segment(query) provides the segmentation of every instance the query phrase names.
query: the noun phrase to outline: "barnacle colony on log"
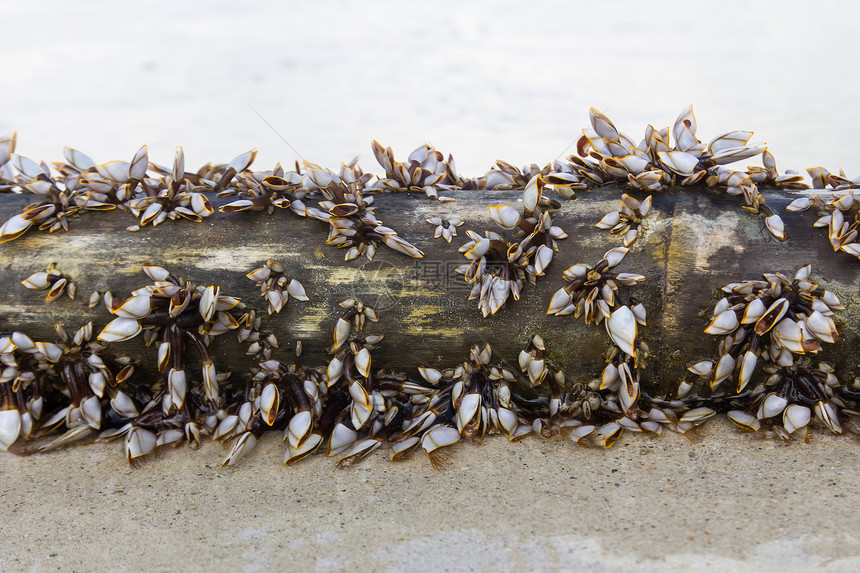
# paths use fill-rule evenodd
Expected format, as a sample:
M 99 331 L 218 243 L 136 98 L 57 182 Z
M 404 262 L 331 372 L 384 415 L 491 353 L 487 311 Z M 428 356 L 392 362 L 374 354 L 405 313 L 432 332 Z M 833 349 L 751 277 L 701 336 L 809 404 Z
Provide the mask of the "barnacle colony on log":
M 0 242 L 19 241 L 29 231 L 73 230 L 75 218 L 135 216 L 131 232 L 169 234 L 168 222 L 200 223 L 214 215 L 247 223 L 283 213 L 303 225 L 327 225 L 326 243 L 345 250 L 341 270 L 363 255 L 371 261 L 382 248 L 393 267 L 416 263 L 432 250 L 462 276 L 483 318 L 468 312 L 472 325 L 485 330 L 528 311 L 548 321 L 543 332 L 503 332 L 497 336 L 523 341 L 522 350 L 502 353 L 485 342 L 449 348 L 434 362 L 409 358 L 417 349 L 397 339 L 398 331 L 423 318 L 421 307 L 406 317 L 359 296 L 337 292 L 317 263 L 325 253 L 262 252 L 239 271 L 241 282 L 227 288 L 227 271 L 176 272 L 153 251 L 143 270 L 152 282 L 123 292 L 109 279 L 95 286 L 67 260 L 58 267 L 41 262 L 15 278 L 16 289 L 46 290 L 50 308 L 84 308 L 73 300 L 76 283 L 99 289 L 88 298 L 93 313 L 101 300 L 113 316 L 101 312 L 69 336 L 61 325 L 33 337 L 3 316 L 0 346 L 0 448 L 19 454 L 48 450 L 86 439 L 123 439 L 128 460 L 133 464 L 162 446 L 186 442 L 196 448 L 205 436 L 229 444 L 224 465 L 236 464 L 270 430 L 282 431 L 287 465 L 323 450 L 345 468 L 383 447 L 394 461 L 422 449 L 435 467 L 445 467 L 447 447 L 498 433 L 513 441 L 533 433 L 547 438 L 563 432 L 580 445 L 612 446 L 625 431 L 660 434 L 665 428 L 686 434 L 720 411 L 743 429 L 765 432 L 786 441 L 808 438 L 815 423 L 834 433 L 860 433 L 856 352 L 832 349 L 856 343 L 856 296 L 831 291 L 829 274 L 838 270 L 857 286 L 856 262 L 848 257 L 839 269 L 816 264 L 817 276 L 806 261 L 788 270 L 773 260 L 757 272 L 738 272 L 731 283 L 677 285 L 642 264 L 648 250 L 676 257 L 671 247 L 655 249 L 656 234 L 674 232 L 662 218 L 670 186 L 703 194 L 705 186 L 722 189 L 750 212 L 764 215 L 753 243 L 766 250 L 791 240 L 786 224 L 758 188 L 801 189 L 808 187 L 797 172 L 780 173 L 764 144 L 750 144 L 751 131 L 731 131 L 701 143 L 692 109 L 686 108 L 670 128 L 647 127 L 639 144 L 616 128 L 609 118 L 593 108 L 574 156 L 542 166 L 517 167 L 500 160 L 482 177 L 466 178 L 430 144 L 421 145 L 402 162 L 375 140 L 371 150 L 385 174 L 364 173 L 356 159 L 333 171 L 311 163 L 253 172 L 256 151 L 188 173 L 180 147 L 169 169 L 150 162 L 145 145 L 128 161 L 97 163 L 79 151 L 66 148 L 65 161 L 49 166 L 15 154 L 16 135 L 0 136 L 0 199 L 37 194 L 38 198 L 0 226 Z M 788 214 L 817 209 L 816 227 L 826 227 L 831 250 L 859 257 L 857 182 L 817 167 L 807 170 L 816 189 L 832 186 L 831 196 L 801 195 L 787 206 Z M 648 324 L 662 320 L 675 292 L 720 292 L 701 324 L 670 325 L 720 338 L 715 352 L 675 357 L 654 341 L 666 334 Z M 280 343 L 301 317 L 312 314 L 326 337 L 297 341 L 291 359 Z M 395 193 L 419 202 L 416 226 L 404 225 L 410 210 L 385 211 Z M 623 185 L 597 212 L 588 208 L 587 194 Z M 589 351 L 598 359 L 571 370 L 569 357 Z M 763 164 L 740 171 L 726 165 L 759 155 Z M 461 280 L 443 284 L 445 297 L 459 297 Z M 456 206 L 480 201 L 480 213 L 461 214 Z M 233 347 L 254 364 L 234 366 Z M 469 238 L 463 246 L 449 245 L 461 231 Z M 474 231 L 490 220 L 502 230 Z M 296 240 L 287 224 L 282 232 L 286 244 Z M 565 336 L 581 326 L 585 339 Z M 134 351 L 134 340 L 141 340 L 150 350 Z M 501 201 L 487 198 L 511 190 Z M 35 298 L 24 290 L 24 304 Z

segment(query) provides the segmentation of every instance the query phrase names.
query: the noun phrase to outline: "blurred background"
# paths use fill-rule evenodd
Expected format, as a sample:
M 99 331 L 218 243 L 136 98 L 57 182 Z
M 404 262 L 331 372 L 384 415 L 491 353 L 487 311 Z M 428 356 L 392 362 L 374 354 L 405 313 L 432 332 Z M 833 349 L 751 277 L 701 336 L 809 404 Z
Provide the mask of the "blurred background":
M 332 168 L 359 155 L 365 171 L 379 171 L 369 145 L 374 138 L 393 149 L 399 160 L 425 141 L 454 156 L 462 175 L 480 176 L 499 158 L 518 165 L 547 162 L 571 153 L 593 105 L 608 115 L 620 129 L 640 141 L 648 122 L 659 128 L 671 125 L 684 106 L 693 102 L 702 141 L 736 128 L 756 131 L 752 141 L 767 141 L 781 171 L 818 165 L 860 176 L 860 111 L 857 106 L 860 2 L 725 1 L 709 3 L 659 1 L 579 2 L 540 0 L 529 3 L 481 0 L 473 2 L 307 1 L 151 1 L 141 5 L 103 1 L 51 1 L 0 3 L 4 46 L 0 58 L 4 87 L 0 92 L 0 133 L 18 131 L 18 153 L 34 159 L 61 160 L 64 145 L 79 148 L 98 162 L 130 158 L 141 144 L 148 145 L 151 160 L 170 165 L 176 145 L 183 145 L 190 170 L 210 161 L 220 164 L 249 149 L 258 148 L 257 170 L 302 158 Z

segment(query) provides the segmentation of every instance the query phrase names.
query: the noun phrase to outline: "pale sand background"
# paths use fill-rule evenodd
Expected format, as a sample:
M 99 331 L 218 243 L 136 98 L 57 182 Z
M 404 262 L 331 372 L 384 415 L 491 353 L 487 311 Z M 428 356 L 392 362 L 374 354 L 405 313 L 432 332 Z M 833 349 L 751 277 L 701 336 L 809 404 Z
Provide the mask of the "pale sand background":
M 283 467 L 280 437 L 270 433 L 236 468 L 221 468 L 222 446 L 209 443 L 196 453 L 184 447 L 166 452 L 138 470 L 126 465 L 120 443 L 86 446 L 28 458 L 0 457 L 1 569 L 28 571 L 135 571 L 141 566 L 152 571 L 370 570 L 375 571 L 515 571 L 545 569 L 580 571 L 685 571 L 690 569 L 780 571 L 860 571 L 860 488 L 860 447 L 854 439 L 815 434 L 809 444 L 786 445 L 737 432 L 724 418 L 707 423 L 697 444 L 673 433 L 654 439 L 627 433 L 611 450 L 581 448 L 566 439 L 543 440 L 532 436 L 515 445 L 495 436 L 478 447 L 462 443 L 452 451 L 452 469 L 437 473 L 421 453 L 402 463 L 391 463 L 379 452 L 349 470 L 337 470 L 332 460 L 318 455 L 294 467 Z

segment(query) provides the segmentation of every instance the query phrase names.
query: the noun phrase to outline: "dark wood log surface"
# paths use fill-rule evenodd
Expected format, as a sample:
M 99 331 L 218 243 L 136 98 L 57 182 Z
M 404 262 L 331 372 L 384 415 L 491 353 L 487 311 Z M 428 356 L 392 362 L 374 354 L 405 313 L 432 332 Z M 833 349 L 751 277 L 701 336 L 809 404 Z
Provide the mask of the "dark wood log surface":
M 308 363 L 324 364 L 342 299 L 357 298 L 376 309 L 381 321 L 366 328 L 366 332 L 386 336 L 374 354 L 374 365 L 409 371 L 420 363 L 449 368 L 467 358 L 470 345 L 488 343 L 512 363 L 533 333 L 543 335 L 551 358 L 574 379 L 598 376 L 609 341 L 603 326 L 585 325 L 584 320 L 545 314 L 553 293 L 564 285 L 561 273 L 574 263 L 595 264 L 608 249 L 621 245 L 621 238 L 593 226 L 608 212 L 617 209 L 623 191 L 642 199 L 647 195 L 614 185 L 583 192 L 552 213 L 553 221 L 569 234 L 546 273 L 535 285 L 526 285 L 520 301 L 510 300 L 496 315 L 482 318 L 475 301 L 467 301 L 470 286 L 453 270 L 467 260 L 456 249 L 467 241 L 464 230 L 492 230 L 512 238 L 490 219 L 486 206 L 506 204 L 519 208 L 520 191 L 451 191 L 457 202 L 439 203 L 411 193 L 388 193 L 376 196 L 377 217 L 426 254 L 416 260 L 380 245 L 374 260 L 343 261 L 344 251 L 325 244 L 328 225 L 287 211 L 224 214 L 217 212 L 202 222 L 170 221 L 132 233 L 124 229 L 136 221 L 127 211 L 85 213 L 71 220 L 71 231 L 49 234 L 33 231 L 14 241 L 0 245 L 0 332 L 21 330 L 36 340 L 54 340 L 53 324 L 62 323 L 70 333 L 90 319 L 98 330 L 113 318 L 103 306 L 86 308 L 90 292 L 111 290 L 118 297 L 151 282 L 140 270 L 144 263 L 159 265 L 196 284 L 215 284 L 265 315 L 266 303 L 246 274 L 272 258 L 284 264 L 288 276 L 302 281 L 310 301 L 290 300 L 282 312 L 269 317 L 262 328 L 278 335 L 285 359 L 296 340 L 302 339 Z M 781 244 L 766 231 L 762 218 L 741 209 L 742 201 L 717 190 L 686 188 L 654 193 L 648 231 L 634 243 L 617 271 L 641 273 L 648 279 L 635 287 L 619 289 L 623 301 L 633 294 L 647 306 L 648 324 L 639 331 L 653 352 L 643 381 L 648 388 L 672 388 L 684 374 L 686 360 L 713 358 L 720 337 L 704 334 L 717 291 L 723 285 L 777 271 L 792 275 L 799 267 L 812 263 L 814 280 L 837 294 L 847 309 L 835 317 L 841 340 L 820 352 L 821 359 L 834 361 L 846 377 L 860 375 L 860 261 L 844 252 L 833 253 L 824 230 L 812 228 L 815 212 L 787 213 L 784 207 L 795 197 L 780 191 L 763 191 L 769 206 L 784 219 L 790 238 Z M 77 285 L 77 298 L 44 302 L 44 293 L 25 289 L 19 281 L 53 263 Z M 252 362 L 231 332 L 213 341 L 213 352 L 218 370 L 245 370 Z M 433 237 L 434 226 L 425 221 L 434 214 L 466 221 L 451 244 Z M 154 375 L 154 349 L 145 349 L 138 339 L 114 345 L 116 350 L 137 357 L 143 371 Z M 0 222 L 21 210 L 33 197 L 0 194 Z M 215 208 L 228 201 L 212 198 Z

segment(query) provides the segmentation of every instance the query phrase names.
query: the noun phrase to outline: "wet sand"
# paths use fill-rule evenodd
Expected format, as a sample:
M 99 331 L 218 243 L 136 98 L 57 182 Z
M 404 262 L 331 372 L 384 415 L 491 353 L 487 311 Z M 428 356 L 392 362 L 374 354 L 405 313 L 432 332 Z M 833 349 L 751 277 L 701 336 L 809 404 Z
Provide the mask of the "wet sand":
M 860 488 L 860 446 L 854 439 L 814 433 L 810 443 L 787 445 L 738 432 L 723 418 L 706 424 L 697 443 L 670 432 L 657 439 L 628 433 L 611 449 L 581 448 L 561 436 L 547 441 L 533 436 L 514 444 L 493 436 L 477 447 L 463 443 L 451 449 L 449 471 L 434 471 L 423 453 L 393 464 L 378 452 L 351 469 L 337 470 L 332 459 L 316 456 L 293 467 L 282 466 L 283 446 L 278 435 L 270 434 L 234 468 L 222 468 L 223 445 L 208 443 L 196 453 L 185 447 L 164 451 L 137 470 L 127 466 L 119 443 L 95 444 L 27 458 L 0 455 L 0 536 L 3 540 L 0 569 L 8 571 L 170 571 L 356 570 L 381 571 L 519 571 L 529 569 L 584 571 L 663 571 L 755 569 L 759 571 L 860 570 Z

